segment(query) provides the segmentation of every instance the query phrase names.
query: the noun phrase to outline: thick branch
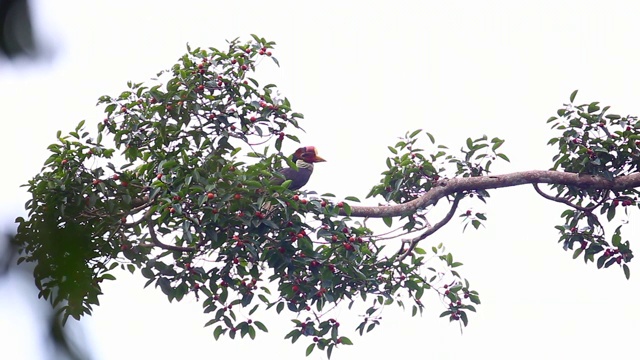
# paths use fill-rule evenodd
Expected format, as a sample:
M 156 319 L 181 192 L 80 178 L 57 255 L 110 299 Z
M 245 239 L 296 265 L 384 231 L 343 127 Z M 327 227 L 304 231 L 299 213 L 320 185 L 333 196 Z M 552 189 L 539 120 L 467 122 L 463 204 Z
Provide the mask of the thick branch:
M 535 183 L 573 186 L 586 189 L 617 190 L 622 190 L 640 187 L 640 173 L 615 178 L 611 181 L 599 176 L 587 175 L 554 171 L 534 170 L 500 175 L 447 179 L 439 181 L 437 185 L 421 197 L 403 204 L 387 206 L 352 206 L 350 217 L 392 217 L 401 216 L 413 213 L 418 210 L 434 204 L 441 198 L 464 191 L 495 189 Z M 346 215 L 343 209 L 340 215 Z

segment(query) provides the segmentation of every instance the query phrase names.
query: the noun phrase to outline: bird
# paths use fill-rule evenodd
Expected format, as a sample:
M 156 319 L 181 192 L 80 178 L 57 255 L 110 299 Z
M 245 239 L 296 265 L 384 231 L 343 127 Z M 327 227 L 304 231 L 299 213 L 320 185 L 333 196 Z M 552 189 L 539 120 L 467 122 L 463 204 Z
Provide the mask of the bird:
M 298 149 L 293 154 L 292 159 L 298 169 L 288 167 L 278 170 L 278 174 L 282 176 L 277 176 L 271 179 L 271 183 L 275 185 L 280 185 L 287 180 L 291 180 L 289 187 L 289 189 L 294 191 L 299 189 L 306 185 L 310 178 L 314 169 L 314 163 L 327 161 L 317 154 L 317 149 L 313 146 L 306 146 Z

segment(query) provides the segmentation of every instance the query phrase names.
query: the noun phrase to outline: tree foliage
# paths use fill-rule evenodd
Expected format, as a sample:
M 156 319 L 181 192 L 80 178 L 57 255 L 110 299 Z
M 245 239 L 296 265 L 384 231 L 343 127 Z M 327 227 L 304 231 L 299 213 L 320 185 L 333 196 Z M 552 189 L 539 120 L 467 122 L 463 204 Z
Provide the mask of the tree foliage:
M 116 267 L 140 273 L 172 301 L 195 295 L 201 302 L 216 340 L 221 335 L 255 338 L 257 331 L 268 331 L 265 324 L 253 318 L 258 308 L 293 313 L 293 329 L 285 336 L 294 342 L 303 336 L 309 340 L 307 355 L 316 348 L 330 352 L 340 344 L 352 344 L 340 331 L 338 320 L 328 317 L 334 305 L 344 302 L 369 304 L 356 331 L 362 335 L 380 324 L 379 311 L 390 303 L 411 307 L 412 315 L 422 312 L 425 291 L 436 292 L 447 304 L 441 315 L 467 326 L 469 314 L 481 300 L 457 269 L 462 265 L 440 244 L 428 249 L 419 248 L 419 242 L 437 231 L 457 214 L 466 225 L 479 229 L 487 214 L 458 210 L 462 201 L 487 201 L 490 189 L 531 183 L 544 198 L 566 204 L 569 208 L 561 216 L 565 224 L 557 226 L 563 247 L 604 268 L 618 263 L 629 277 L 628 263 L 633 257 L 628 241 L 623 239 L 620 225 L 608 239 L 600 215 L 608 220 L 638 204 L 640 125 L 635 117 L 610 114 L 596 103 L 573 105 L 576 92 L 549 122 L 560 133 L 548 142 L 558 147 L 552 170 L 489 176 L 493 161 L 509 159 L 498 150 L 505 140 L 485 137 L 468 139 L 460 154 L 436 143 L 432 135 L 418 130 L 406 133 L 390 150 L 386 170 L 367 196 L 385 200 L 386 206 L 358 206 L 358 198 L 334 199 L 333 195 L 287 189 L 288 183 L 273 185 L 274 171 L 284 164 L 295 166 L 281 150 L 296 143 L 304 116 L 294 112 L 288 98 L 279 96 L 274 84 L 261 86 L 252 75 L 260 61 L 273 58 L 273 43 L 253 35 L 251 42 L 230 41 L 226 50 L 191 48 L 171 69 L 158 74 L 163 83 L 152 86 L 129 82 L 127 90 L 116 96 L 102 96 L 97 103 L 105 108 L 106 118 L 97 124 L 97 132 L 86 131 L 84 120 L 66 136 L 58 132 L 58 142 L 49 146 L 51 153 L 41 172 L 26 184 L 33 198 L 27 203 L 28 219 L 19 218 L 18 240 L 22 261 L 35 262 L 34 275 L 40 294 L 67 317 L 79 318 L 98 305 L 102 281 L 115 279 L 113 272 Z M 425 214 L 438 203 L 449 208 L 445 216 L 432 226 Z M 393 230 L 375 234 L 365 221 L 378 216 Z M 538 186 L 549 183 L 551 196 Z

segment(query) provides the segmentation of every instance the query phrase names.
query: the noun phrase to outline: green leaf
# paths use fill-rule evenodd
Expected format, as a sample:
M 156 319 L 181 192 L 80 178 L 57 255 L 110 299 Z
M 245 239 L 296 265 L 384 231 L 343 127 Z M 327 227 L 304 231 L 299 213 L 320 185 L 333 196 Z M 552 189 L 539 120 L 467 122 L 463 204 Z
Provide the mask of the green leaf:
M 615 216 L 615 208 L 614 206 L 610 206 L 607 211 L 607 215 L 606 216 L 608 221 L 611 221 Z
M 574 90 L 576 91 L 573 91 L 570 97 L 570 102 L 573 103 L 576 96 L 578 92 L 578 90 Z
M 496 154 L 496 156 L 497 156 L 504 160 L 508 162 L 510 162 L 509 158 L 504 154 L 500 153 Z
M 254 325 L 259 329 L 264 332 L 268 332 L 268 330 L 267 328 L 262 322 L 258 321 L 254 321 Z
M 629 280 L 630 276 L 630 271 L 629 267 L 625 264 L 623 264 L 623 269 L 626 279 Z
M 351 206 L 347 203 L 343 203 L 344 206 L 343 209 L 348 217 L 349 216 L 350 216 L 352 211 L 351 208 Z
M 306 352 L 306 356 L 308 356 L 312 353 L 315 348 L 316 344 L 315 343 L 311 343 L 307 348 L 305 354 Z
M 220 324 L 214 331 L 214 339 L 217 340 L 223 332 L 224 330 L 222 326 Z
M 343 336 L 341 338 L 340 336 L 341 343 L 345 345 L 353 345 L 352 341 L 348 338 Z
M 612 237 L 612 245 L 616 247 L 619 247 L 621 243 L 621 237 L 619 233 L 615 233 Z
M 578 248 L 574 251 L 573 255 L 573 259 L 575 259 L 580 256 L 580 255 L 583 251 L 582 247 Z
M 391 227 L 392 226 L 393 218 L 391 217 L 383 217 L 383 222 L 389 227 Z
M 435 139 L 432 134 L 431 134 L 427 132 L 428 133 L 426 133 L 430 140 L 432 144 L 435 144 Z
M 360 200 L 356 197 L 352 196 L 348 196 L 344 199 L 347 200 L 348 200 L 356 202 L 360 202 Z

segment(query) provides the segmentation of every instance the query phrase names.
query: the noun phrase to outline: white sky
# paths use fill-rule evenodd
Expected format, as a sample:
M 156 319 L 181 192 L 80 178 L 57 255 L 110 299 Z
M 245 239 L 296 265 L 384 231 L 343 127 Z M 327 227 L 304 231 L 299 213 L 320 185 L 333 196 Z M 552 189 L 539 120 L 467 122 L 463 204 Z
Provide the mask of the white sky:
M 57 130 L 70 131 L 82 118 L 95 123 L 103 118 L 94 104 L 100 95 L 120 93 L 128 80 L 145 81 L 170 65 L 185 52 L 185 45 L 225 47 L 225 40 L 256 34 L 279 43 L 274 53 L 282 67 L 264 61 L 258 77 L 276 83 L 297 111 L 305 113 L 303 143 L 317 146 L 327 163 L 320 164 L 306 189 L 364 198 L 383 170 L 388 146 L 407 131 L 423 127 L 455 151 L 467 137 L 498 136 L 508 140 L 503 147 L 513 162 L 494 167 L 495 173 L 550 168 L 553 151 L 545 142 L 553 135 L 545 121 L 579 88 L 578 102 L 600 101 L 621 115 L 640 114 L 637 17 L 640 3 L 625 1 L 444 1 L 331 1 L 315 2 L 289 1 L 131 1 L 120 7 L 112 1 L 40 1 L 32 1 L 39 32 L 56 53 L 49 64 L 0 65 L 0 117 L 5 134 L 0 150 L 4 157 L 2 224 L 9 224 L 19 214 L 28 195 L 16 188 L 39 170 Z M 406 357 L 441 359 L 478 358 L 489 359 L 632 358 L 639 353 L 640 311 L 637 306 L 640 287 L 637 266 L 632 262 L 632 279 L 627 282 L 619 268 L 598 271 L 562 250 L 553 226 L 560 223 L 561 206 L 544 201 L 529 187 L 493 191 L 488 206 L 465 202 L 461 207 L 488 212 L 487 229 L 463 233 L 457 218 L 424 245 L 442 242 L 464 266 L 461 270 L 484 301 L 461 336 L 458 326 L 436 316 L 444 309 L 436 298 L 429 302 L 424 317 L 410 318 L 410 312 L 385 309 L 382 327 L 362 338 L 352 332 L 359 314 L 341 310 L 334 315 L 341 318 L 343 332 L 357 344 L 334 351 L 334 359 Z M 214 341 L 200 305 L 192 300 L 170 305 L 159 289 L 142 289 L 143 279 L 124 275 L 107 287 L 94 316 L 81 321 L 96 359 L 137 358 L 221 358 L 303 359 L 306 342 L 292 346 L 282 337 L 290 330 L 289 315 L 258 314 L 252 318 L 264 321 L 271 331 L 255 340 Z M 38 358 L 31 325 L 15 306 L 26 300 L 0 283 L 0 340 L 10 335 L 27 346 L 8 359 Z M 624 236 L 638 246 L 640 213 L 635 212 Z M 322 353 L 316 351 L 309 358 L 322 359 Z

